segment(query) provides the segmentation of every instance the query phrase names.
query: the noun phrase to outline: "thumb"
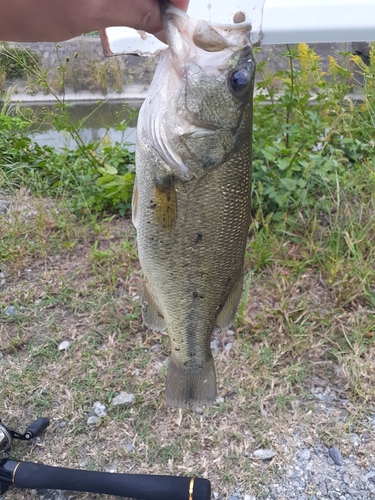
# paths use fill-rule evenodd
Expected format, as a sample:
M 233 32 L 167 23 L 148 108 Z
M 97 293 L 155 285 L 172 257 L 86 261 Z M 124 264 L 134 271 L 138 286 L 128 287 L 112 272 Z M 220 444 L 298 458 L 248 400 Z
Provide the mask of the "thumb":
M 176 7 L 180 8 L 180 9 L 185 11 L 186 13 L 189 4 L 189 0 L 170 0 L 170 3 Z

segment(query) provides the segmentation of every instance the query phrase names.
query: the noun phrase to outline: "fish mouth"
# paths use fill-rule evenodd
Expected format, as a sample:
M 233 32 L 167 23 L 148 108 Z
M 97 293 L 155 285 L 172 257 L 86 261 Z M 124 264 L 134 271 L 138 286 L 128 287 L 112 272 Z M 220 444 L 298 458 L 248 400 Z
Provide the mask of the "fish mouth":
M 223 62 L 223 52 L 228 54 L 228 58 L 234 52 L 249 44 L 250 38 L 249 33 L 251 28 L 251 24 L 247 22 L 235 24 L 211 24 L 206 21 L 193 19 L 180 9 L 164 1 L 161 4 L 163 22 L 167 40 L 174 62 L 174 67 L 181 70 L 184 61 L 188 60 L 193 61 L 200 65 L 204 65 L 206 60 L 209 59 L 211 63 L 217 66 L 220 60 Z M 216 62 L 213 53 L 217 53 L 217 60 Z
M 201 21 L 190 18 L 185 12 L 161 0 L 162 18 L 169 49 L 162 54 L 147 100 L 147 106 L 143 107 L 140 115 L 144 132 L 153 148 L 165 164 L 167 169 L 183 183 L 204 175 L 208 169 L 214 168 L 227 160 L 238 137 L 241 118 L 247 105 L 246 102 L 233 96 L 228 85 L 228 74 L 248 52 L 251 57 L 249 23 L 234 25 L 212 25 L 205 21 Z M 205 102 L 205 95 L 212 95 L 211 90 L 218 93 L 218 102 Z M 221 112 L 228 107 L 228 111 Z

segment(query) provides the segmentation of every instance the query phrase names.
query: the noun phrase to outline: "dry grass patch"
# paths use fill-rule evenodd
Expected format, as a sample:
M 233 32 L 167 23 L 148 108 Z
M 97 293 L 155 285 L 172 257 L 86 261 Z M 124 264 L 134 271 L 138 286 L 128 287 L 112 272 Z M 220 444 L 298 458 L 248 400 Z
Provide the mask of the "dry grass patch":
M 369 433 L 371 438 L 361 449 L 364 464 L 369 464 L 374 453 L 374 429 L 369 422 L 375 413 L 373 371 L 375 355 L 374 312 L 370 307 L 369 295 L 344 300 L 345 271 L 335 281 L 313 257 L 307 243 L 296 244 L 286 238 L 264 238 L 262 246 L 254 239 L 249 243 L 248 272 L 251 280 L 248 295 L 234 329 L 213 336 L 220 342 L 215 357 L 218 379 L 218 402 L 200 412 L 192 408 L 182 411 L 169 408 L 165 405 L 164 388 L 169 346 L 168 338 L 144 328 L 140 319 L 141 276 L 134 246 L 134 232 L 128 220 L 116 219 L 86 223 L 77 220 L 49 201 L 36 200 L 24 194 L 25 204 L 37 213 L 27 219 L 23 217 L 23 201 L 15 200 L 8 215 L 1 220 L 3 259 L 7 271 L 6 282 L 0 290 L 0 349 L 4 356 L 0 363 L 1 392 L 0 415 L 6 424 L 20 430 L 38 416 L 50 417 L 51 425 L 38 443 L 15 445 L 12 457 L 54 465 L 121 472 L 200 475 L 211 479 L 213 489 L 222 499 L 240 487 L 244 494 L 264 495 L 269 482 L 284 470 L 299 449 L 323 444 L 339 446 L 344 456 L 352 451 L 351 433 Z M 106 404 L 110 413 L 97 427 L 89 428 L 85 422 L 95 400 Z M 112 398 L 122 390 L 136 395 L 136 402 L 128 409 L 111 408 Z M 277 454 L 270 464 L 255 460 L 251 454 L 258 448 L 271 448 Z M 25 493 L 15 490 L 6 494 L 9 500 L 25 498 Z M 2 313 L 10 305 L 17 305 L 17 315 L 9 317 Z M 68 340 L 72 345 L 67 351 L 57 351 L 61 340 Z M 101 496 L 73 493 L 69 498 L 94 499 Z

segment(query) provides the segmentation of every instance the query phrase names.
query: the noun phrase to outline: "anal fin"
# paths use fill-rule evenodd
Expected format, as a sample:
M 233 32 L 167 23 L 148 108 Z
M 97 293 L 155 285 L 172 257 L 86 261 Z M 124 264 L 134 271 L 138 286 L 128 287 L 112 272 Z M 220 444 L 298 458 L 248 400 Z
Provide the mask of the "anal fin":
M 166 330 L 166 324 L 164 318 L 159 309 L 157 305 L 153 296 L 148 288 L 147 284 L 144 285 L 142 300 L 142 315 L 144 323 L 150 328 L 156 331 L 162 332 Z
M 219 329 L 224 330 L 230 326 L 231 326 L 234 320 L 237 310 L 239 304 L 241 299 L 243 288 L 243 272 L 234 284 L 226 302 L 224 306 L 218 315 L 216 321 L 216 325 Z

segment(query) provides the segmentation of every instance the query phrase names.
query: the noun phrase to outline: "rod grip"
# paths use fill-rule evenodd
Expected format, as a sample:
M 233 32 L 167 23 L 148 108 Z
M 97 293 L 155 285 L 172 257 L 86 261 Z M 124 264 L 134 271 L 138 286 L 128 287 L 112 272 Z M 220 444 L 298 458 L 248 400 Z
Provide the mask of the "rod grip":
M 14 470 L 13 485 L 18 488 L 45 489 L 57 489 L 107 494 L 143 500 L 210 500 L 211 492 L 211 485 L 208 479 L 174 476 L 131 474 L 121 474 L 70 469 L 50 466 L 28 462 L 20 462 Z
M 46 418 L 38 418 L 38 419 L 33 422 L 33 423 L 29 425 L 24 435 L 27 440 L 29 440 L 38 436 L 50 425 L 50 420 Z

